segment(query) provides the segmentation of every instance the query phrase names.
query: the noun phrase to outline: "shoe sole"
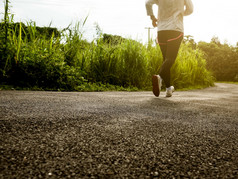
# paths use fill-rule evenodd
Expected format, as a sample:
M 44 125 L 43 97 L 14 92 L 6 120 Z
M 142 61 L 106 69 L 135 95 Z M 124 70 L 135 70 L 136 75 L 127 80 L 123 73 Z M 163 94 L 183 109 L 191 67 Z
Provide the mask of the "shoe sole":
M 166 97 L 172 97 L 172 94 L 168 94 L 170 95 L 166 94 Z
M 155 74 L 152 78 L 153 92 L 153 94 L 157 97 L 159 97 L 160 93 L 159 85 L 160 81 L 160 80 Z
M 172 97 L 172 93 L 176 90 L 174 89 L 173 87 L 172 92 L 171 94 L 167 94 L 166 92 L 166 97 Z

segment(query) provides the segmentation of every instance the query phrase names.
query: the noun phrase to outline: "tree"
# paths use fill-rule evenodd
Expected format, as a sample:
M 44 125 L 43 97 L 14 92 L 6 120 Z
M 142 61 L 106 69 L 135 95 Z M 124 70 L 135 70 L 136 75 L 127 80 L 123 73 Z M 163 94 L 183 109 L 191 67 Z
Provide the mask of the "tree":
M 214 43 L 218 45 L 221 45 L 219 38 L 216 36 L 215 36 L 211 39 L 211 43 Z
M 189 35 L 185 35 L 184 38 L 183 43 L 189 43 L 192 48 L 195 49 L 196 49 L 197 45 L 193 37 L 194 36 Z
M 217 37 L 213 37 L 210 43 L 203 42 L 199 42 L 198 44 L 198 48 L 202 50 L 204 52 L 207 63 L 207 68 L 211 71 L 212 71 L 214 75 L 218 81 L 238 81 L 237 76 L 238 78 L 238 52 L 236 47 L 230 46 L 227 44 L 221 44 L 218 38 Z

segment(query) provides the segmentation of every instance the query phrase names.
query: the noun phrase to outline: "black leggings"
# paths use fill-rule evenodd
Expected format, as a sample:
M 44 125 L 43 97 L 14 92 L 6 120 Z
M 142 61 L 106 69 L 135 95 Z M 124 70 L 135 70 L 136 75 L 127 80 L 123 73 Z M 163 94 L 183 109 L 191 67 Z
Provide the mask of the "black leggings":
M 170 70 L 175 61 L 176 60 L 180 45 L 183 39 L 183 33 L 181 32 L 169 30 L 164 30 L 166 31 L 158 31 L 157 41 L 160 46 L 161 52 L 162 50 L 163 59 L 163 63 L 160 69 L 159 74 L 163 80 L 167 88 L 171 86 L 170 83 Z

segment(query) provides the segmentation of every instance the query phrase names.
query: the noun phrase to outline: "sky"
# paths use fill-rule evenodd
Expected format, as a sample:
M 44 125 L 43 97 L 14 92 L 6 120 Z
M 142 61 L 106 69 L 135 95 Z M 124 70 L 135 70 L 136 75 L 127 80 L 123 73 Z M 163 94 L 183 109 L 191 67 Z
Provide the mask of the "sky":
M 60 29 L 67 27 L 70 23 L 74 23 L 78 21 L 82 22 L 88 16 L 85 26 L 81 29 L 84 31 L 84 37 L 90 41 L 96 37 L 95 24 L 98 24 L 104 33 L 115 35 L 119 35 L 126 38 L 131 38 L 146 43 L 148 38 L 148 31 L 145 27 L 152 27 L 150 18 L 146 15 L 145 4 L 145 0 L 11 0 L 11 13 L 15 14 L 15 21 L 27 22 L 31 21 L 35 21 L 37 26 L 49 26 L 50 22 L 52 27 L 56 27 Z M 227 43 L 234 46 L 238 41 L 238 0 L 192 0 L 194 7 L 194 11 L 192 15 L 184 17 L 184 21 L 185 35 L 192 35 L 196 42 L 202 41 L 209 42 L 215 35 L 223 43 Z M 0 0 L 0 18 L 3 19 L 4 5 L 5 0 Z M 156 38 L 156 28 L 151 30 L 151 38 Z M 156 4 L 153 9 L 155 14 L 157 14 Z

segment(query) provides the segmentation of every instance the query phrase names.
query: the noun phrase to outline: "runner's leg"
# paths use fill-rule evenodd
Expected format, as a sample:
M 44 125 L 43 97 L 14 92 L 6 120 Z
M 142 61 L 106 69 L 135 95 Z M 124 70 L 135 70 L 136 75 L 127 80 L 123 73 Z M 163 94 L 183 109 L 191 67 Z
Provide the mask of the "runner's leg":
M 159 31 L 158 34 L 158 39 L 160 46 L 161 50 L 163 54 L 164 61 L 161 67 L 159 74 L 164 81 L 167 88 L 171 86 L 170 81 L 171 76 L 170 74 L 170 70 L 176 59 L 178 52 L 179 48 L 183 38 L 183 34 L 181 32 L 173 31 Z M 164 41 L 165 37 L 167 38 L 167 42 L 165 44 Z M 159 40 L 162 39 L 163 41 Z M 165 51 L 166 48 L 166 53 Z

